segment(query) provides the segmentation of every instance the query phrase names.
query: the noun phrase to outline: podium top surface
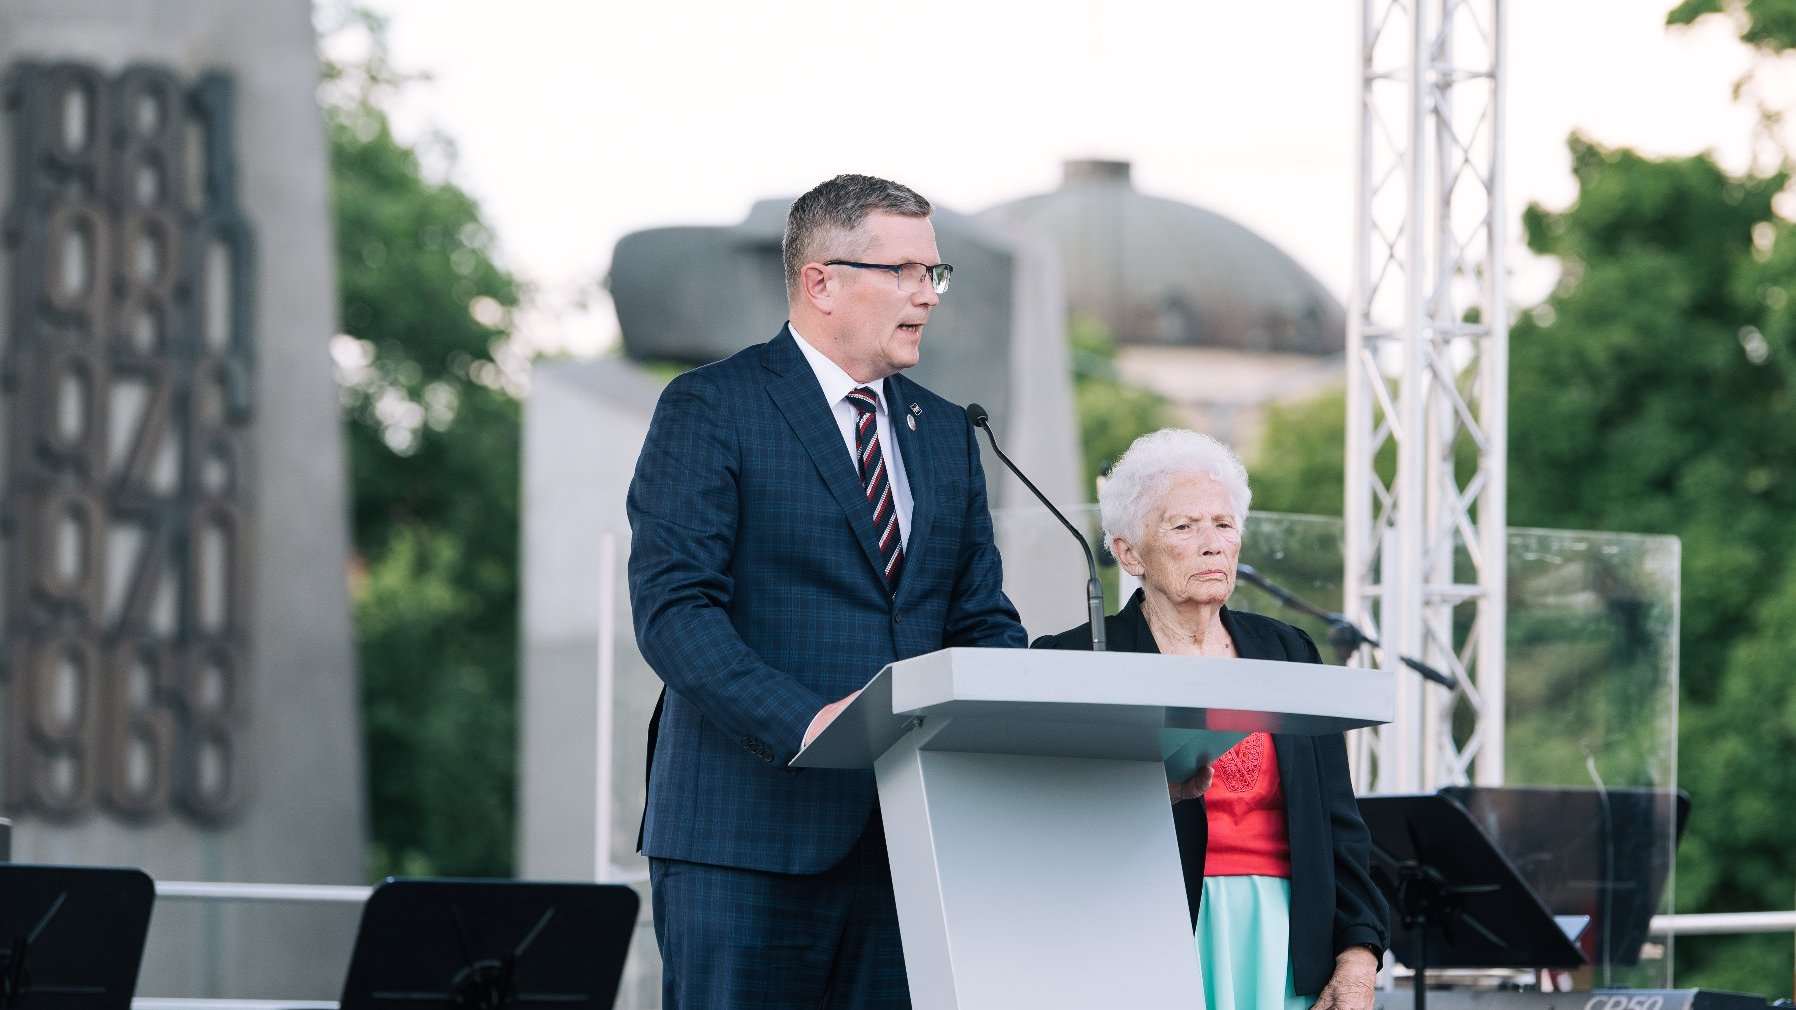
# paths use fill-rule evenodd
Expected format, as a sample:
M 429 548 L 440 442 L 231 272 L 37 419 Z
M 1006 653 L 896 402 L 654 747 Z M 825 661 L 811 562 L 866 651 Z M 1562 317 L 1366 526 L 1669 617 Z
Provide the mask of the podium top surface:
M 1077 740 L 1081 753 L 1096 757 L 1104 748 L 1093 737 L 1140 738 L 1144 730 L 1163 743 L 1169 734 L 1222 731 L 1237 734 L 1255 731 L 1319 735 L 1390 722 L 1395 708 L 1393 677 L 1388 671 L 1279 661 L 1054 650 L 954 648 L 891 664 L 873 678 L 854 702 L 792 761 L 794 767 L 865 768 L 914 728 L 950 720 L 965 727 L 1005 727 L 1000 739 Z M 993 733 L 936 734 L 935 749 L 985 750 L 981 744 L 955 741 L 989 740 Z M 1045 753 L 1038 741 L 1024 753 Z

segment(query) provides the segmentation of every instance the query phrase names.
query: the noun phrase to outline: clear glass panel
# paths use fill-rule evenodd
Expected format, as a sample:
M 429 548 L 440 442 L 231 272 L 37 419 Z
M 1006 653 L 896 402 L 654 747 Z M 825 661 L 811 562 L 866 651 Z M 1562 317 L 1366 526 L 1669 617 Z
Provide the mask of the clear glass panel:
M 1687 801 L 1676 790 L 1676 730 L 1679 543 L 1675 537 L 1512 528 L 1509 535 L 1505 786 L 1461 791 L 1458 797 L 1554 914 L 1592 916 L 1580 943 L 1592 966 L 1578 976 L 1579 987 L 1670 987 L 1672 964 L 1670 947 L 1645 934 L 1652 914 L 1674 909 L 1673 855 Z M 1014 509 L 995 514 L 1009 591 L 1033 637 L 1083 623 L 1082 613 L 1067 613 L 1065 600 L 1082 603 L 1083 557 L 1063 528 L 1043 509 Z M 1254 512 L 1245 530 L 1242 560 L 1279 586 L 1328 612 L 1342 607 L 1342 523 L 1336 518 Z M 1283 606 L 1270 595 L 1242 581 L 1229 606 L 1282 619 L 1310 633 L 1330 663 L 1347 659 L 1330 644 L 1326 623 Z M 1021 560 L 1047 553 L 1079 560 L 1075 571 L 1047 579 Z M 1096 539 L 1096 508 L 1068 511 Z M 1105 576 L 1108 610 L 1119 605 L 1113 565 Z
M 1554 912 L 1591 914 L 1593 925 L 1582 939 L 1593 987 L 1672 985 L 1670 945 L 1646 942 L 1650 916 L 1674 907 L 1673 856 L 1689 803 L 1677 788 L 1676 736 L 1678 672 L 1679 543 L 1675 537 L 1512 529 L 1509 540 L 1507 782 L 1525 788 L 1474 807 Z

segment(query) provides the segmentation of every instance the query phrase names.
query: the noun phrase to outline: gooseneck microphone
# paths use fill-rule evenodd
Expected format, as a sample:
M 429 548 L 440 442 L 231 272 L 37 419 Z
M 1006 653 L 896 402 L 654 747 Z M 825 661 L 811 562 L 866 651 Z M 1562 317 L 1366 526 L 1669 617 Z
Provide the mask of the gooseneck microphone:
M 1093 553 L 1086 538 L 1020 470 L 1002 451 L 989 424 L 989 414 L 980 404 L 970 403 L 964 410 L 973 426 L 984 430 L 997 456 L 1004 464 L 1066 528 L 1078 541 L 1084 552 L 1088 567 L 1087 599 L 1092 639 L 1092 651 L 1097 652 L 1106 651 L 1103 591 Z
M 1363 644 L 1376 649 L 1383 649 L 1382 645 L 1350 621 L 1344 614 L 1328 611 L 1292 593 L 1262 576 L 1250 564 L 1240 563 L 1236 566 L 1238 577 L 1268 593 L 1285 606 L 1324 621 L 1328 627 L 1328 640 L 1338 650 L 1342 662 Z M 1398 659 L 1425 679 L 1449 689 L 1458 688 L 1457 678 L 1413 658 L 1399 655 Z

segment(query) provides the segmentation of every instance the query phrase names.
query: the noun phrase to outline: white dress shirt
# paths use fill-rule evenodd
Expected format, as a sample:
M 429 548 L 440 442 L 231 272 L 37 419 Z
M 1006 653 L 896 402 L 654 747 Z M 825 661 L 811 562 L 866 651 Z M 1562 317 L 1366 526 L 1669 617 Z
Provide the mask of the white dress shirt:
M 857 409 L 845 398 L 851 391 L 866 385 L 877 393 L 878 407 L 875 417 L 880 446 L 887 468 L 900 528 L 901 543 L 908 543 L 912 508 L 912 501 L 901 453 L 892 429 L 892 418 L 884 381 L 864 384 L 857 381 L 793 329 L 797 344 L 818 379 L 844 442 L 846 453 L 858 476 L 859 472 L 855 441 Z

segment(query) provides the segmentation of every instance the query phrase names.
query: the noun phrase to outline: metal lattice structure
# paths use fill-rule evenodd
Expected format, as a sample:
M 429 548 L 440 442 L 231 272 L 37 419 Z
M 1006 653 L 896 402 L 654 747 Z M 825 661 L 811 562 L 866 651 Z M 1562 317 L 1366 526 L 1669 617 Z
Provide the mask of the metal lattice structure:
M 1504 296 L 1506 227 L 1503 210 L 1504 0 L 1362 0 L 1362 107 L 1354 294 L 1349 319 L 1344 608 L 1385 649 L 1363 650 L 1357 661 L 1395 670 L 1398 688 L 1396 721 L 1360 742 L 1359 784 L 1382 792 L 1422 790 L 1471 781 L 1493 785 L 1502 781 L 1506 538 L 1506 428 L 1508 311 Z M 1401 654 L 1454 674 L 1462 685 L 1453 691 L 1425 682 L 1398 663 Z

